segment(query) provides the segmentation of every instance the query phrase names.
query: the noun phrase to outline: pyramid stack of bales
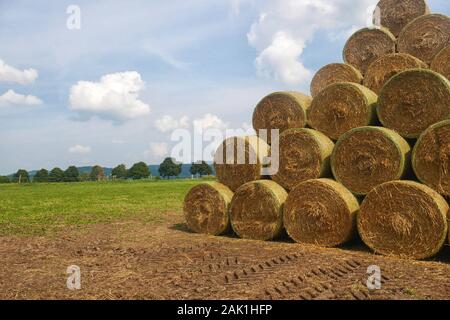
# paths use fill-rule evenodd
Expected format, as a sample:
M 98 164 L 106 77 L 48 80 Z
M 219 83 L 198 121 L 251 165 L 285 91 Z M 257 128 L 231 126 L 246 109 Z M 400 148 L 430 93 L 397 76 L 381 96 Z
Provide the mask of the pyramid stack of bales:
M 264 142 L 265 134 L 258 137 L 237 137 L 226 140 L 217 152 L 215 161 L 218 183 L 197 185 L 187 196 L 184 208 L 189 227 L 196 232 L 217 235 L 231 229 L 243 239 L 270 240 L 287 233 L 294 241 L 328 247 L 339 246 L 352 239 L 360 239 L 376 253 L 415 259 L 426 259 L 438 253 L 449 239 L 450 156 L 450 18 L 440 14 L 430 14 L 426 0 L 381 0 L 376 11 L 382 27 L 362 29 L 353 34 L 347 42 L 343 51 L 344 63 L 329 64 L 318 71 L 311 82 L 311 96 L 296 92 L 275 92 L 262 99 L 256 107 L 253 117 L 254 130 L 279 129 L 279 171 L 269 178 L 262 173 L 268 156 L 272 155 L 270 134 Z M 239 156 L 239 144 L 244 152 Z

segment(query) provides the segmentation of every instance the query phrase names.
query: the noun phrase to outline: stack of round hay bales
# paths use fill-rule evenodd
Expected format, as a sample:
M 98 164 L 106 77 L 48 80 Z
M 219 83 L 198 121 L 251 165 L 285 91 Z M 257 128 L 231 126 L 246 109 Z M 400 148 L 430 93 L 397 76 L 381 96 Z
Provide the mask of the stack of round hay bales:
M 253 126 L 259 136 L 227 138 L 216 153 L 215 162 L 218 184 L 201 184 L 193 188 L 186 197 L 184 209 L 188 226 L 196 232 L 218 235 L 232 229 L 239 237 L 256 240 L 269 240 L 277 238 L 286 233 L 296 242 L 327 247 L 339 246 L 354 238 L 357 232 L 365 244 L 377 253 L 424 260 L 438 253 L 449 237 L 449 206 L 445 197 L 450 198 L 450 21 L 446 15 L 430 14 L 426 0 L 380 0 L 373 21 L 380 21 L 381 27 L 360 29 L 348 40 L 343 51 L 344 63 L 327 64 L 315 74 L 310 87 L 312 97 L 292 91 L 270 93 L 258 103 L 253 114 Z M 263 169 L 267 166 L 278 168 L 272 176 L 264 176 Z M 279 136 L 272 136 L 270 130 L 278 130 Z

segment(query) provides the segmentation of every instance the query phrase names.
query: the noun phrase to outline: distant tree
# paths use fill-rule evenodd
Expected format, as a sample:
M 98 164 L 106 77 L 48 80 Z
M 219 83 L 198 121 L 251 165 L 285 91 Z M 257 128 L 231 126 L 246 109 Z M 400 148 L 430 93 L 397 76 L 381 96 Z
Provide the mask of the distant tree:
M 121 179 L 126 179 L 127 177 L 127 170 L 125 165 L 123 164 L 120 165 L 116 167 L 112 170 L 111 174 L 114 178 Z
M 5 176 L 0 176 L 0 184 L 10 183 L 11 181 L 9 177 Z
M 131 179 L 137 180 L 147 178 L 150 176 L 150 171 L 147 164 L 143 162 L 141 162 L 134 164 L 128 171 L 128 175 L 127 173 L 128 178 L 133 178 Z
M 195 176 L 196 175 L 200 176 L 200 177 L 213 174 L 212 173 L 212 170 L 210 166 L 204 161 L 199 161 L 201 162 L 192 163 L 190 170 L 190 173 Z
M 29 175 L 27 171 L 23 169 L 19 169 L 14 175 L 13 177 L 13 181 L 15 182 L 22 183 L 26 183 L 30 182 L 30 180 Z
M 159 173 L 161 177 L 167 178 L 179 176 L 181 172 L 182 166 L 181 162 L 179 165 L 173 158 L 167 158 L 160 164 L 159 169 Z
M 79 182 L 80 180 L 80 175 L 78 170 L 75 166 L 71 166 L 65 171 L 64 172 L 63 181 L 66 182 Z
M 91 180 L 90 175 L 89 173 L 85 172 L 83 173 L 81 173 L 80 176 L 80 181 L 82 182 L 86 182 Z
M 192 163 L 189 172 L 190 170 L 191 175 L 197 176 L 196 175 L 198 174 L 199 168 L 199 163 Z
M 90 174 L 90 180 L 93 181 L 98 181 L 105 180 L 105 178 L 104 169 L 100 166 L 97 165 L 93 167 Z
M 56 167 L 52 169 L 49 174 L 49 178 L 48 181 L 51 182 L 62 182 L 64 177 L 64 171 L 61 169 L 57 167 Z
M 49 180 L 49 174 L 48 170 L 44 169 L 42 169 L 38 171 L 33 178 L 33 182 L 48 182 Z

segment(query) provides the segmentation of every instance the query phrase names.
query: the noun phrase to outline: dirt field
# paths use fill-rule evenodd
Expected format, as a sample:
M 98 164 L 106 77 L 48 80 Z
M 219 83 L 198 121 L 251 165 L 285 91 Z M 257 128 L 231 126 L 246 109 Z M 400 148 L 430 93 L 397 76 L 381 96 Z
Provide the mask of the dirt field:
M 165 223 L 159 224 L 146 224 L 140 220 L 123 223 L 95 224 L 91 226 L 77 227 L 45 237 L 33 236 L 4 236 L 0 238 L 0 299 L 307 299 L 450 299 L 450 251 L 448 247 L 435 261 L 416 262 L 378 256 L 361 247 L 347 247 L 340 249 L 323 249 L 281 241 L 276 243 L 247 241 L 231 237 L 211 237 L 189 233 L 180 214 L 171 214 Z M 71 291 L 66 288 L 66 270 L 69 265 L 78 265 L 81 269 L 81 290 Z M 366 286 L 368 265 L 379 265 L 382 273 L 382 286 L 380 290 L 369 291 Z

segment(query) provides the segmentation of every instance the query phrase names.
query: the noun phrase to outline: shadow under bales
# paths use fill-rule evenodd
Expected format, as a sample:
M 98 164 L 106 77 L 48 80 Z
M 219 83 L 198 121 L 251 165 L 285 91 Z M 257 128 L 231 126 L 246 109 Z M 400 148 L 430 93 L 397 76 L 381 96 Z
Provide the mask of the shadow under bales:
M 373 252 L 370 248 L 365 245 L 359 236 L 355 236 L 352 240 L 342 245 L 335 247 L 338 249 L 350 252 L 355 252 L 362 253 L 373 254 Z M 450 264 L 450 247 L 447 243 L 444 248 L 434 257 L 429 259 L 423 260 L 425 261 L 445 263 Z M 177 223 L 170 226 L 169 225 L 169 229 L 189 234 L 197 234 L 190 230 L 186 223 Z M 274 243 L 297 244 L 289 237 L 285 231 L 281 236 L 271 241 Z M 219 238 L 235 239 L 237 240 L 241 239 L 232 231 L 230 231 L 218 237 Z

